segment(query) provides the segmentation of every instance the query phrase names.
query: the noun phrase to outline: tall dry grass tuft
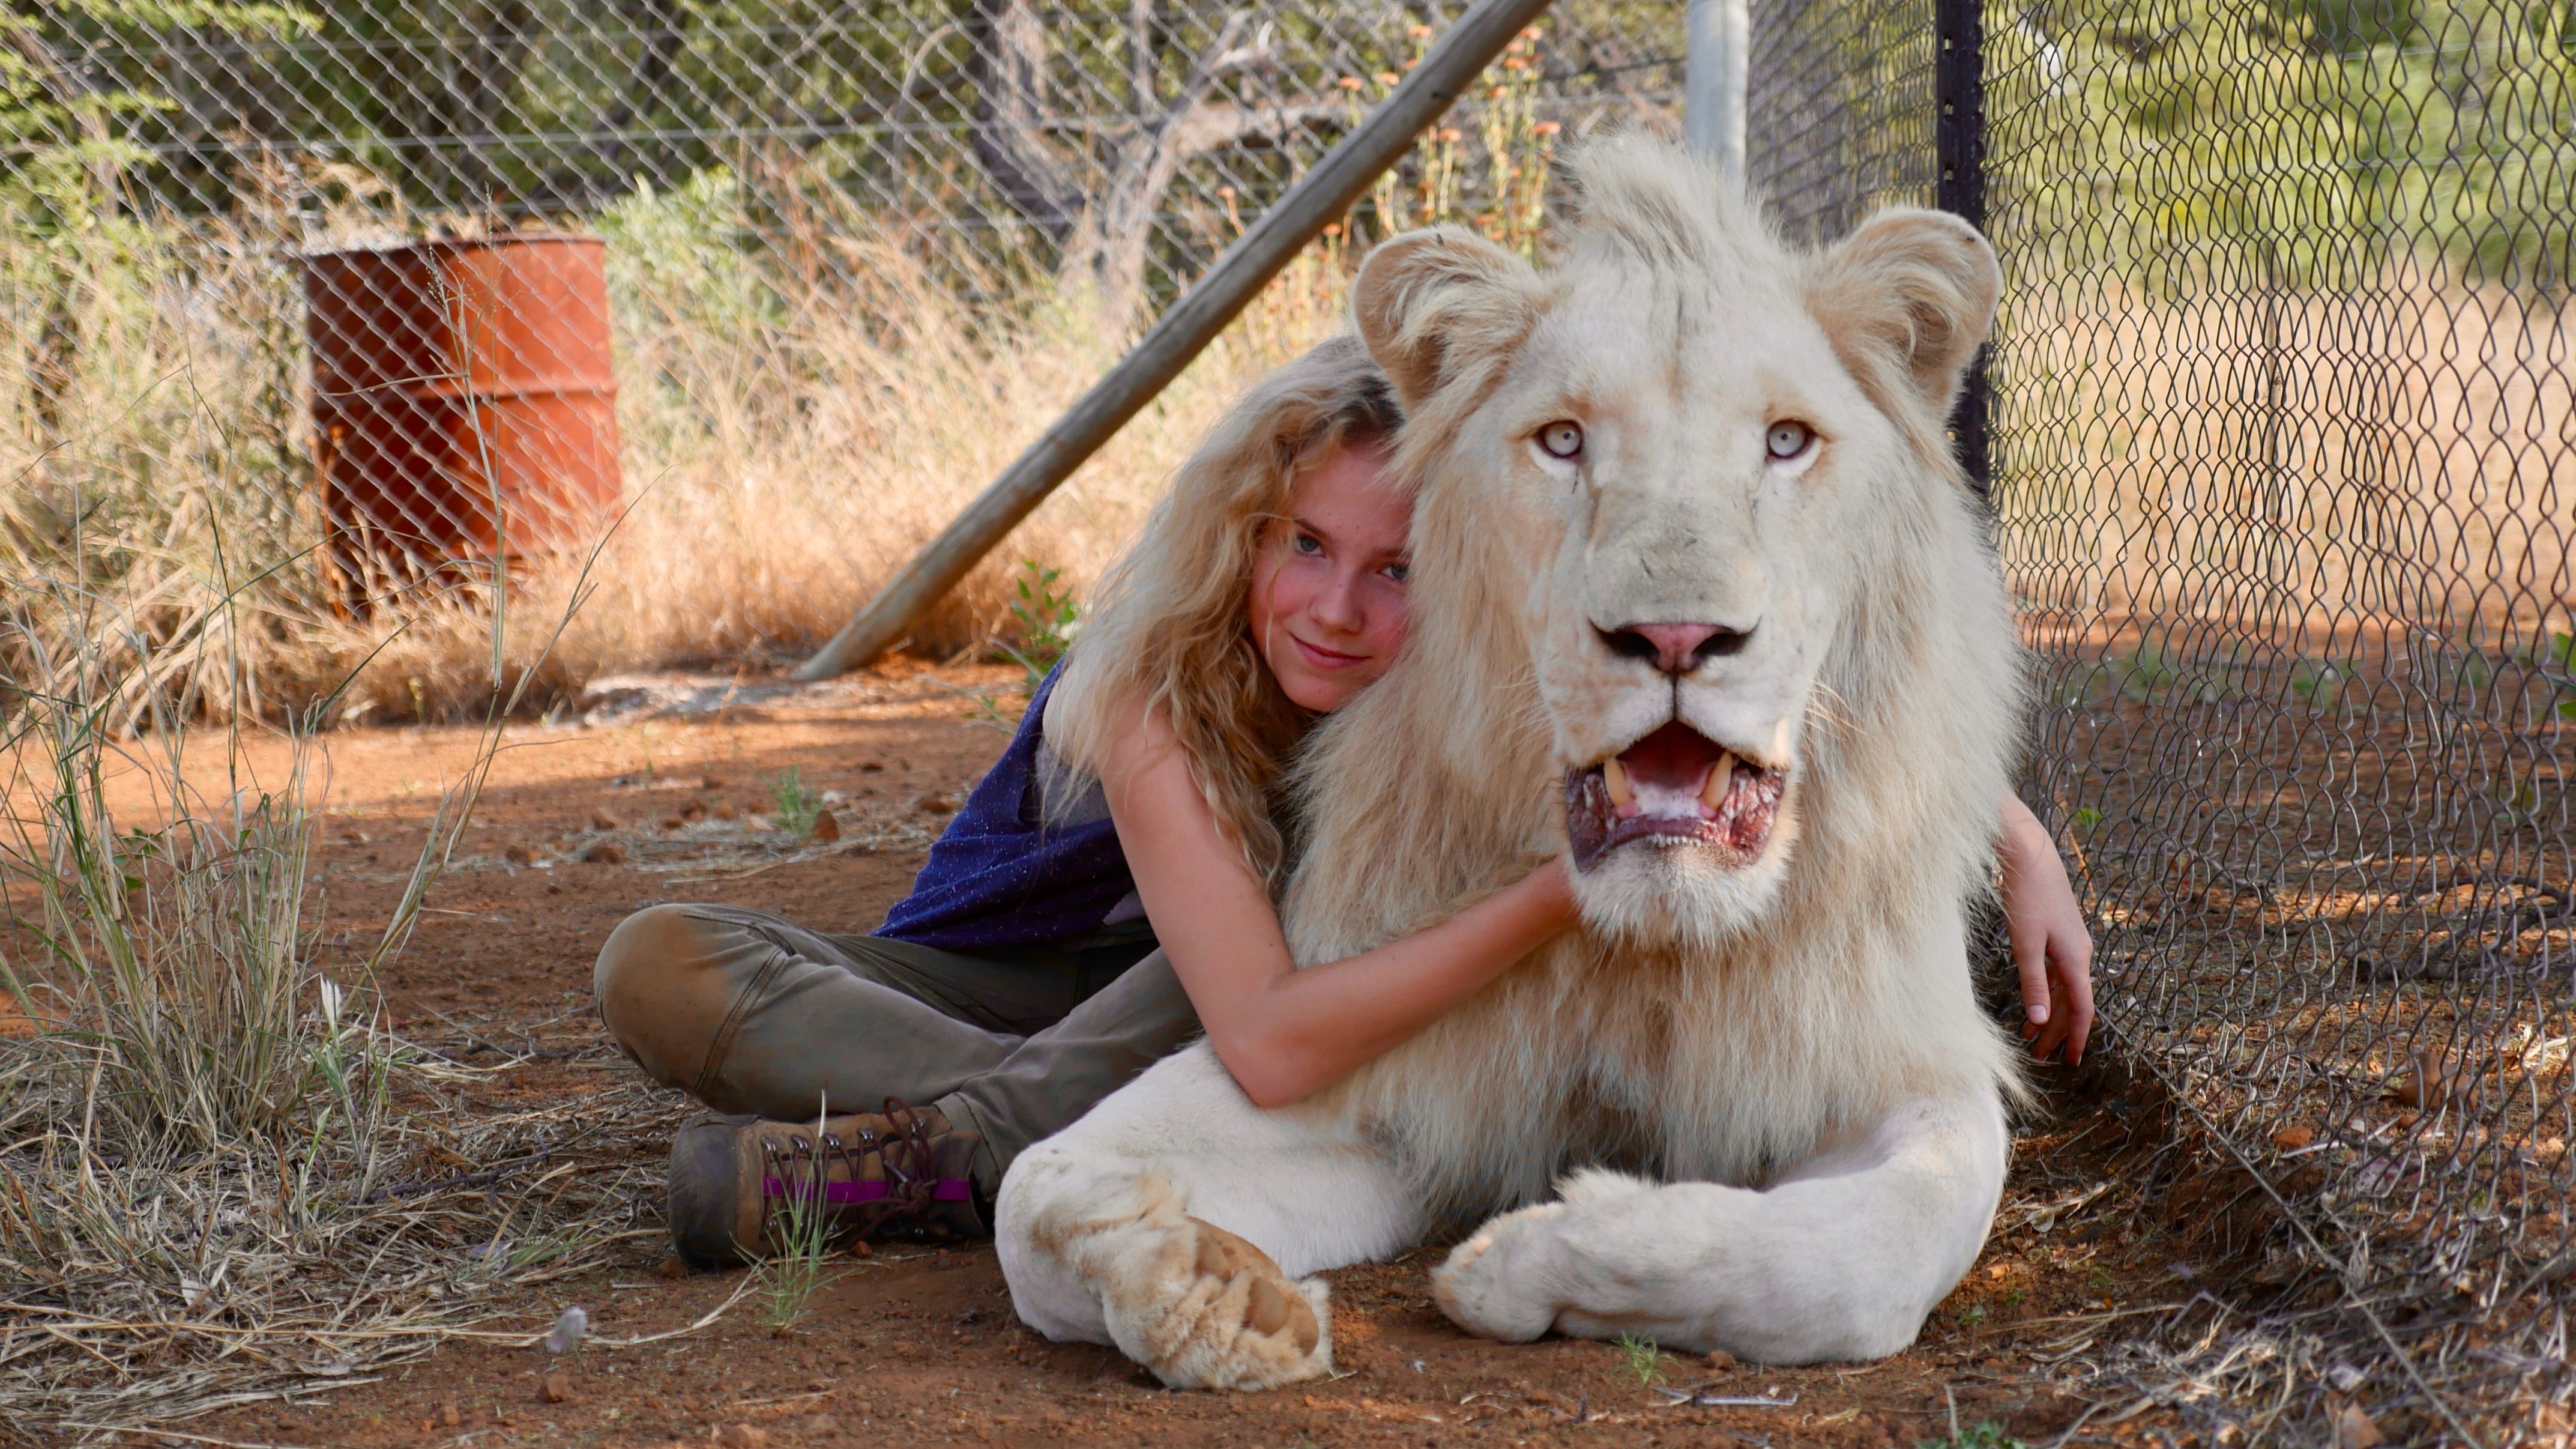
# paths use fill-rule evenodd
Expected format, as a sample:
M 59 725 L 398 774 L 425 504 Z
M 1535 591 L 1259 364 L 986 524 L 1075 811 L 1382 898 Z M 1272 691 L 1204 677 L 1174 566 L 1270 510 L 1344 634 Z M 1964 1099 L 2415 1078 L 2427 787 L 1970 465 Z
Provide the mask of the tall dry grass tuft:
M 80 479 L 63 477 L 75 509 L 64 556 L 93 572 L 23 574 L 0 608 L 0 987 L 14 1004 L 0 1012 L 0 1438 L 42 1440 L 140 1428 L 227 1405 L 337 1383 L 415 1357 L 457 1332 L 530 1342 L 533 1336 L 472 1327 L 493 1295 L 596 1264 L 644 1190 L 615 1134 L 648 1140 L 668 1133 L 669 1105 L 642 1089 L 495 1120 L 458 1099 L 483 1074 L 395 1037 L 378 1008 L 372 982 L 409 933 L 469 819 L 513 699 L 486 677 L 494 708 L 477 767 L 437 805 L 423 852 L 375 944 L 341 981 L 315 967 L 307 881 L 311 728 L 337 701 L 324 690 L 290 731 L 284 774 L 257 775 L 235 714 L 206 739 L 192 722 L 205 675 L 239 675 L 250 662 L 202 644 L 245 637 L 240 621 L 211 622 L 161 653 L 149 621 L 167 595 L 130 596 L 134 562 L 92 548 L 79 523 Z

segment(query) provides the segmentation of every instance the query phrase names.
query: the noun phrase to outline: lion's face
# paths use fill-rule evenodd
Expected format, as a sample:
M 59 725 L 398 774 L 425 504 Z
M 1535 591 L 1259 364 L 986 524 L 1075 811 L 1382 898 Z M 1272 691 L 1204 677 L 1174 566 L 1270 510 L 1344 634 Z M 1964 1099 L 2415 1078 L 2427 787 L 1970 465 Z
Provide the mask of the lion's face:
M 1714 941 L 1755 921 L 1779 890 L 1799 833 L 1802 758 L 1835 707 L 1819 676 L 1857 606 L 1892 488 L 1918 486 L 1924 476 L 1890 407 L 1946 406 L 1959 370 L 1944 363 L 1935 390 L 1876 395 L 1863 384 L 1872 332 L 1853 316 L 1853 286 L 1885 293 L 1885 310 L 1903 312 L 1905 279 L 1881 255 L 1890 241 L 1972 273 L 1994 265 L 1973 231 L 1927 213 L 1902 214 L 1853 276 L 1834 267 L 1869 231 L 1817 264 L 1770 244 L 1728 236 L 1712 208 L 1698 246 L 1579 245 L 1548 278 L 1498 262 L 1486 284 L 1521 312 L 1515 341 L 1493 354 L 1427 488 L 1468 487 L 1529 580 L 1521 620 L 1553 739 L 1578 893 L 1594 926 L 1645 939 Z M 1433 364 L 1447 373 L 1407 403 L 1435 410 L 1470 362 L 1450 339 Z M 1435 286 L 1462 287 L 1458 237 L 1441 234 L 1415 244 L 1445 252 Z M 1378 354 L 1406 386 L 1400 330 Z M 1980 309 L 1964 347 L 1950 344 L 1961 368 L 1985 329 Z M 1833 327 L 1862 327 L 1863 368 L 1853 366 L 1854 342 Z M 1452 339 L 1484 322 L 1451 314 Z M 1368 331 L 1371 276 L 1364 273 L 1361 318 Z
M 1797 832 L 1799 760 L 1822 661 L 1846 611 L 1853 554 L 1845 546 L 1867 496 L 1867 461 L 1893 447 L 1892 431 L 1844 370 L 1793 286 L 1679 292 L 1668 275 L 1620 266 L 1581 273 L 1540 319 L 1494 395 L 1462 438 L 1548 546 L 1527 601 L 1526 628 L 1563 775 L 1567 834 L 1589 916 L 1636 931 L 1689 922 L 1697 933 L 1754 916 L 1776 888 Z

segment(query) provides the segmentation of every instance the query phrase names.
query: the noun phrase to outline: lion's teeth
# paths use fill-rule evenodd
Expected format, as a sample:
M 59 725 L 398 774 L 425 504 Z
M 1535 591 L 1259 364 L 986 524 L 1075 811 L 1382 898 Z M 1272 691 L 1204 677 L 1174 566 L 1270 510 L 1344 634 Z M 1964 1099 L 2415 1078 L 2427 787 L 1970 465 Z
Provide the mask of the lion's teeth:
M 1634 804 L 1634 796 L 1621 763 L 1615 758 L 1604 761 L 1602 768 L 1603 779 L 1609 797 L 1616 808 L 1625 809 Z
M 1701 794 L 1702 801 L 1713 810 L 1720 809 L 1731 787 L 1734 758 L 1730 753 L 1721 751 L 1711 767 Z

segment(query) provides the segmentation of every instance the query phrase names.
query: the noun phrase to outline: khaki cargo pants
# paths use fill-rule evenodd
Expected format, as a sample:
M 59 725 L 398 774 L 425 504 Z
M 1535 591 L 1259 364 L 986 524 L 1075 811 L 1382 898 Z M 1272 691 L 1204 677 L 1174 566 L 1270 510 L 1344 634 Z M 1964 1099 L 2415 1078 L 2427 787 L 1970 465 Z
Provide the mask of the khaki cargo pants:
M 1198 1033 L 1198 1021 L 1165 955 L 1143 940 L 1081 948 L 1028 947 L 972 956 L 878 937 L 817 933 L 769 913 L 722 905 L 664 904 L 632 914 L 609 937 L 594 968 L 594 991 L 607 1028 L 633 1060 L 659 1082 L 688 1092 L 715 1110 L 789 1120 L 813 1117 L 825 1100 L 833 1114 L 877 1110 L 886 1096 L 937 1109 L 983 1136 L 973 1177 L 990 1194 L 1020 1150 L 1074 1122 L 1095 1103 Z

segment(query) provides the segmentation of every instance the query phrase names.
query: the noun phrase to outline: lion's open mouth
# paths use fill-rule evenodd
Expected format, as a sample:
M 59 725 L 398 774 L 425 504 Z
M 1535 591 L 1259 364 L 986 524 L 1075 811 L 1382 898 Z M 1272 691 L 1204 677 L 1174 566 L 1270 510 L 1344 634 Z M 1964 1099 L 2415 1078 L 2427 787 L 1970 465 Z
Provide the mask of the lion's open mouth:
M 1566 782 L 1568 828 L 1576 867 L 1589 870 L 1618 847 L 1640 840 L 1663 846 L 1699 846 L 1714 852 L 1720 865 L 1735 869 L 1760 857 L 1773 831 L 1786 782 L 1785 770 L 1757 766 L 1674 720 L 1607 761 L 1568 771 Z

